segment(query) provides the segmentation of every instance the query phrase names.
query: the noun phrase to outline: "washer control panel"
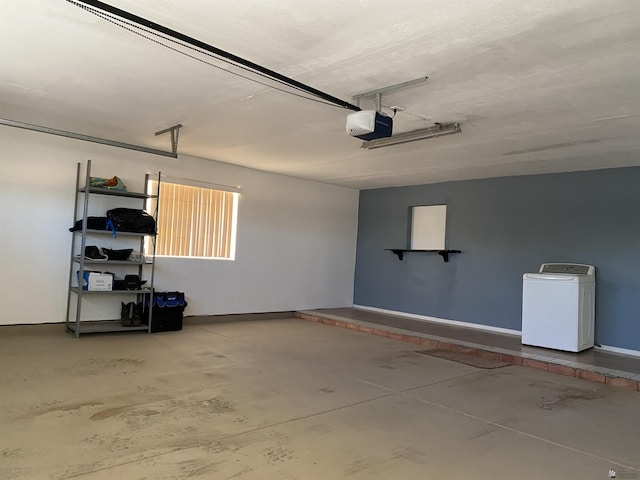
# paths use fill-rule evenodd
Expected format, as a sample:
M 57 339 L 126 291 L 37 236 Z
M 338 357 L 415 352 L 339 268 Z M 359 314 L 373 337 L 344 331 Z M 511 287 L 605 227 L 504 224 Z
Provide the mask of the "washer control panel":
M 539 273 L 547 273 L 581 275 L 586 275 L 593 274 L 594 267 L 589 265 L 577 264 L 551 263 L 546 263 L 541 265 Z

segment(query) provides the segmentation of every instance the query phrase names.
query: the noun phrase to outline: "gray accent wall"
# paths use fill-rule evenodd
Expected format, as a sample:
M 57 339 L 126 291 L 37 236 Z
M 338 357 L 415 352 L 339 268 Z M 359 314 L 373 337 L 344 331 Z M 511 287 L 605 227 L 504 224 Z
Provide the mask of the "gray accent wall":
M 596 265 L 596 343 L 619 348 L 640 350 L 640 167 L 581 172 L 475 180 L 416 186 L 365 190 L 360 193 L 354 298 L 354 304 L 516 330 L 521 330 L 522 277 L 525 272 L 535 272 L 543 262 L 568 262 Z M 409 213 L 410 206 L 447 204 L 446 248 L 463 250 L 461 254 L 452 254 L 447 264 L 438 254 L 408 253 L 402 262 L 385 248 L 407 248 Z

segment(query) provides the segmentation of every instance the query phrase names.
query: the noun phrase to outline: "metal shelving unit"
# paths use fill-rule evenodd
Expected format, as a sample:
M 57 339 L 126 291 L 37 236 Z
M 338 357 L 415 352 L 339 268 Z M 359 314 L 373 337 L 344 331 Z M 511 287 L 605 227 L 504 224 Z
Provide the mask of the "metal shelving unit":
M 120 319 L 106 320 L 82 320 L 82 304 L 86 296 L 125 296 L 136 295 L 136 302 L 143 302 L 146 295 L 152 296 L 153 292 L 155 265 L 155 234 L 147 234 L 117 231 L 115 237 L 139 238 L 138 253 L 143 253 L 146 238 L 150 239 L 152 255 L 143 261 L 115 260 L 98 261 L 85 258 L 84 254 L 87 243 L 87 237 L 97 238 L 114 235 L 110 230 L 96 230 L 87 228 L 87 221 L 92 195 L 109 196 L 142 201 L 143 210 L 148 199 L 158 199 L 160 187 L 160 172 L 158 172 L 157 190 L 155 195 L 126 191 L 110 190 L 105 188 L 89 187 L 91 176 L 91 160 L 87 160 L 84 176 L 84 186 L 81 186 L 82 172 L 82 164 L 78 162 L 76 181 L 74 214 L 73 221 L 82 220 L 82 229 L 73 232 L 70 260 L 67 307 L 66 314 L 66 329 L 77 337 L 86 333 L 95 333 L 143 331 L 150 333 L 152 320 L 150 311 L 147 324 L 131 326 L 123 326 Z M 135 290 L 90 291 L 82 289 L 79 283 L 79 278 L 83 278 L 84 272 L 91 270 L 88 266 L 114 266 L 135 268 L 141 280 L 147 272 L 147 281 L 142 289 Z M 72 316 L 72 303 L 75 295 L 75 314 Z M 157 223 L 157 207 L 152 214 Z M 147 173 L 144 185 L 148 184 L 149 177 Z

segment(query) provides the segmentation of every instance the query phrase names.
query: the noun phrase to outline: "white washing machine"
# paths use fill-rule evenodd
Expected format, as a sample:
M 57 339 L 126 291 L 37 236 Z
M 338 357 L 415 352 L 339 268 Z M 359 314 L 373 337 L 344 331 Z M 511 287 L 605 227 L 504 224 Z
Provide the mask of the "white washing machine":
M 557 263 L 546 263 L 541 265 L 539 273 L 524 273 L 523 278 L 522 334 L 522 344 L 575 352 L 594 346 L 595 307 L 595 267 L 590 265 Z

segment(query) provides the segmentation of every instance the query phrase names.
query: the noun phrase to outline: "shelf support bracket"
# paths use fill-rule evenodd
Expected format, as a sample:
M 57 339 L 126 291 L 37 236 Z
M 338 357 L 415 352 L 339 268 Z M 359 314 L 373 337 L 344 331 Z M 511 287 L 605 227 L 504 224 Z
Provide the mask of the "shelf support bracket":
M 171 127 L 155 132 L 155 137 L 169 132 L 171 136 L 171 147 L 172 153 L 177 155 L 178 142 L 179 136 L 179 131 L 182 126 L 180 123 Z
M 390 251 L 396 255 L 401 262 L 403 260 L 404 252 L 404 250 L 398 249 L 393 249 Z

